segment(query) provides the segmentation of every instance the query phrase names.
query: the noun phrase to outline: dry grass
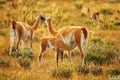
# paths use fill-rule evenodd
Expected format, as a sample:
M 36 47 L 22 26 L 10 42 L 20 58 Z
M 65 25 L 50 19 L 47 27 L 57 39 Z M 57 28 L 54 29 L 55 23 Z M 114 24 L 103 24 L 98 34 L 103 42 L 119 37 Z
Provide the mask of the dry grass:
M 23 21 L 24 17 L 24 13 L 22 12 L 28 13 L 25 17 L 25 21 L 32 25 L 35 19 L 39 14 L 41 11 L 44 15 L 45 16 L 50 16 L 54 18 L 52 23 L 56 30 L 60 30 L 58 29 L 65 27 L 63 26 L 76 25 L 85 26 L 90 30 L 92 30 L 96 33 L 94 34 L 90 34 L 93 35 L 89 38 L 96 38 L 94 37 L 100 38 L 106 42 L 109 42 L 118 47 L 119 50 L 120 48 L 120 28 L 114 25 L 113 26 L 115 30 L 107 29 L 102 29 L 100 28 L 104 26 L 96 25 L 99 29 L 95 27 L 92 27 L 89 23 L 90 21 L 86 12 L 85 6 L 89 5 L 93 11 L 98 11 L 102 9 L 103 8 L 111 9 L 113 11 L 113 15 L 108 15 L 107 18 L 107 22 L 109 23 L 112 21 L 116 20 L 116 16 L 119 21 L 120 19 L 120 3 L 108 3 L 110 2 L 104 0 L 98 1 L 93 1 L 87 0 L 83 1 L 77 0 L 76 1 L 72 0 L 31 0 L 33 1 L 27 0 L 28 1 L 21 0 L 19 0 L 24 2 L 22 3 L 18 2 L 15 0 L 15 8 L 11 6 L 12 2 L 13 1 L 7 0 L 6 4 L 0 5 L 0 13 L 1 11 L 0 18 L 0 31 L 2 31 L 6 33 L 6 36 L 1 36 L 0 34 L 0 56 L 4 58 L 6 58 L 6 56 L 4 56 L 1 54 L 4 48 L 8 46 L 9 44 L 9 27 L 11 23 L 12 20 L 21 21 Z M 39 41 L 42 37 L 47 36 L 49 36 L 49 33 L 47 29 L 45 24 L 41 23 L 40 23 L 39 27 L 36 32 L 37 40 L 35 38 L 33 41 L 33 50 L 35 54 L 33 61 L 32 61 L 30 70 L 25 70 L 18 64 L 14 58 L 11 60 L 10 67 L 6 68 L 0 68 L 0 79 L 5 80 L 57 80 L 57 79 L 52 77 L 51 74 L 51 70 L 55 68 L 56 68 L 56 64 L 55 55 L 54 51 L 48 50 L 45 53 L 42 59 L 42 63 L 40 67 L 38 66 L 37 59 L 39 52 Z M 81 75 L 73 74 L 73 80 L 81 80 L 106 80 L 107 78 L 105 72 L 105 71 L 108 67 L 107 66 L 103 66 L 103 75 L 96 77 L 91 74 L 86 75 L 88 76 Z M 74 56 L 73 59 L 73 66 L 75 66 L 81 61 L 81 57 L 79 56 Z M 78 3 L 77 5 L 82 4 L 82 9 L 79 8 L 79 5 L 77 8 L 75 3 L 75 2 Z M 103 21 L 103 16 L 104 15 L 100 14 L 100 20 Z M 69 60 L 65 58 L 65 62 L 69 62 Z M 58 79 L 61 80 L 62 80 L 62 78 Z

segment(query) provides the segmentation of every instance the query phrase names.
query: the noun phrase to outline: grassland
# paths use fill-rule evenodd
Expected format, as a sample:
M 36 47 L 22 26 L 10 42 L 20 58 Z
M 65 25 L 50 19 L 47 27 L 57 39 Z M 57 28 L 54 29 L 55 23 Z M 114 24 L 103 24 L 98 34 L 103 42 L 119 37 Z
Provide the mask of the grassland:
M 120 25 L 116 25 L 115 23 L 118 22 L 120 23 L 120 2 L 114 2 L 107 0 L 98 0 L 100 1 L 92 0 L 43 0 L 25 0 L 27 1 L 21 0 L 14 0 L 14 4 L 12 0 L 3 0 L 4 2 L 0 1 L 0 58 L 8 59 L 9 57 L 2 54 L 5 48 L 9 46 L 9 35 L 11 22 L 12 20 L 21 21 L 25 20 L 28 24 L 33 25 L 34 22 L 37 16 L 42 12 L 45 17 L 49 16 L 53 18 L 54 18 L 52 22 L 55 29 L 58 30 L 66 26 L 70 26 L 74 25 L 78 26 L 83 26 L 88 28 L 88 30 L 94 31 L 94 34 L 90 34 L 90 39 L 97 38 L 99 38 L 105 42 L 108 42 L 115 46 L 120 50 Z M 49 36 L 49 34 L 48 30 L 43 22 L 41 22 L 38 29 L 37 29 L 35 33 L 35 37 L 33 40 L 33 47 L 34 55 L 35 55 L 31 64 L 31 66 L 30 70 L 25 70 L 15 61 L 17 60 L 13 58 L 10 63 L 10 67 L 5 68 L 7 67 L 1 68 L 0 66 L 0 80 L 64 80 L 64 78 L 53 78 L 51 73 L 54 68 L 56 68 L 55 54 L 54 51 L 48 50 L 45 53 L 43 57 L 41 66 L 39 68 L 37 61 L 37 59 L 39 51 L 39 42 L 42 37 Z M 90 6 L 91 10 L 94 11 L 100 11 L 103 9 L 107 9 L 111 11 L 112 12 L 111 16 L 106 14 L 106 19 L 104 22 L 104 17 L 105 17 L 101 12 L 100 15 L 100 24 L 98 25 L 92 26 L 86 10 L 86 6 Z M 110 65 L 105 65 L 101 66 L 103 69 L 103 74 L 99 76 L 95 76 L 91 74 L 88 74 L 87 76 L 80 74 L 82 75 L 77 75 L 75 71 L 73 74 L 73 77 L 69 79 L 76 80 L 107 80 L 106 69 L 115 64 L 108 64 Z M 73 65 L 74 67 L 78 64 L 80 60 L 80 56 L 74 56 L 73 59 Z M 69 63 L 68 57 L 64 59 L 65 63 Z M 107 24 L 107 26 L 104 26 L 105 21 Z

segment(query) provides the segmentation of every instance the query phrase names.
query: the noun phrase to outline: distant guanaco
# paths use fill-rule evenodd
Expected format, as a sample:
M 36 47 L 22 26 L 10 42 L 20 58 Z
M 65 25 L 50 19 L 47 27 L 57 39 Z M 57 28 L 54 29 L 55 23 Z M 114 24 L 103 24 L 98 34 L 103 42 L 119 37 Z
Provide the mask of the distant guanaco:
M 88 6 L 87 8 L 87 12 L 89 17 L 91 21 L 91 23 L 94 23 L 94 21 L 97 22 L 98 25 L 99 21 L 99 14 L 101 13 L 97 12 L 92 12 Z

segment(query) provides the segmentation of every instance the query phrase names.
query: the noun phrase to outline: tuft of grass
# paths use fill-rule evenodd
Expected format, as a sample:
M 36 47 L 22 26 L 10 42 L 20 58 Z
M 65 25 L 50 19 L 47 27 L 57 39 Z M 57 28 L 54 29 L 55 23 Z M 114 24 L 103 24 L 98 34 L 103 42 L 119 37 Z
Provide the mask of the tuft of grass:
M 4 49 L 2 53 L 4 55 L 9 55 L 10 50 L 10 46 L 9 46 L 5 48 Z M 18 51 L 17 51 L 15 46 L 13 46 L 12 49 L 12 53 L 10 54 L 14 57 L 16 56 L 14 55 L 18 53 Z
M 79 56 L 80 56 L 79 50 L 75 49 L 71 51 L 70 52 L 72 57 Z M 70 56 L 68 52 L 69 51 L 64 51 L 64 58 L 69 58 Z
M 86 14 L 85 13 L 81 13 L 81 17 L 86 17 Z
M 80 56 L 80 54 L 79 50 L 75 49 L 72 51 L 71 50 L 71 55 L 72 57 L 79 56 Z
M 101 29 L 106 30 L 118 30 L 120 27 L 119 28 L 120 24 L 120 21 L 114 20 L 116 21 L 110 21 L 106 23 L 103 21 L 101 21 L 101 25 L 100 23 Z
M 17 51 L 13 51 L 11 54 L 12 57 L 16 58 L 22 55 L 19 51 L 20 50 L 15 50 Z
M 17 61 L 20 65 L 22 67 L 26 70 L 26 69 L 30 69 L 31 61 L 32 60 L 26 57 L 24 58 L 21 56 L 20 55 L 17 59 Z
M 120 67 L 112 67 L 110 68 L 106 71 L 106 73 L 107 75 L 114 76 L 120 75 Z
M 34 56 L 34 55 L 33 51 L 29 48 L 24 48 L 24 49 L 20 51 L 21 57 L 25 58 L 26 57 L 32 60 Z
M 113 13 L 114 12 L 110 9 L 104 8 L 100 10 L 101 13 L 107 15 L 112 15 Z
M 28 20 L 27 19 L 28 24 L 32 26 L 34 23 L 34 21 Z
M 5 68 L 5 67 L 9 67 L 10 66 L 10 62 L 11 61 L 7 60 L 0 58 L 0 67 Z
M 33 39 L 38 42 L 40 41 L 38 36 L 34 36 Z
M 65 64 L 67 63 L 63 64 L 60 65 L 56 68 L 52 70 L 52 76 L 56 78 L 58 77 L 63 78 L 71 78 L 73 76 L 74 68 L 69 64 Z
M 79 65 L 76 67 L 76 71 L 78 75 L 84 74 L 85 75 L 89 74 L 89 70 L 87 66 L 81 67 L 83 66 Z
M 119 26 L 120 26 L 120 21 L 114 21 L 114 25 Z
M 93 68 L 91 72 L 94 76 L 98 76 L 102 75 L 103 71 L 102 68 L 96 66 L 96 67 Z

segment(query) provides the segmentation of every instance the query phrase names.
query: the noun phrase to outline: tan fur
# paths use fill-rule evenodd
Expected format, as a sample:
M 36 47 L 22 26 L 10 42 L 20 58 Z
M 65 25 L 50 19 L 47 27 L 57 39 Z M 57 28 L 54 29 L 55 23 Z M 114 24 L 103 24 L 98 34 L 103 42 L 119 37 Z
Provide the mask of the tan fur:
M 14 34 L 17 34 L 17 37 L 18 37 L 17 45 L 16 46 L 18 50 L 18 47 L 21 40 L 25 40 L 25 38 L 27 39 L 28 38 L 28 40 L 30 40 L 30 47 L 32 48 L 32 37 L 33 37 L 33 34 L 34 32 L 37 28 L 39 23 L 39 16 L 36 19 L 35 23 L 33 24 L 33 26 L 31 26 L 28 24 L 24 22 L 15 22 L 14 20 L 12 24 L 14 25 L 14 28 L 12 27 L 10 28 L 11 30 L 10 31 L 11 31 L 11 34 L 13 30 L 15 32 Z M 10 48 L 12 48 L 12 46 L 13 44 L 10 45 Z M 10 54 L 11 54 L 11 49 L 10 49 Z M 26 37 L 25 37 L 26 34 Z M 26 32 L 27 31 L 27 32 Z M 14 35 L 15 36 L 15 35 Z M 12 37 L 12 36 L 11 36 Z M 26 37 L 27 37 L 27 38 Z M 13 43 L 13 42 L 12 42 Z
M 91 8 L 87 7 L 87 11 L 90 19 L 92 23 L 93 21 L 93 20 L 97 22 L 98 24 L 99 20 L 99 12 L 94 12 L 90 11 L 90 9 Z
M 51 19 L 50 19 L 46 21 L 47 26 L 51 35 L 54 36 L 56 36 L 57 32 L 57 30 L 56 32 L 52 26 L 51 21 Z
M 49 48 L 49 43 L 47 42 L 50 42 L 52 46 L 54 46 L 56 49 L 57 55 L 56 59 L 57 57 L 57 66 L 58 64 L 58 55 L 60 54 L 61 50 L 71 50 L 75 48 L 73 47 L 72 47 L 69 45 L 64 44 L 63 41 L 54 37 L 53 38 L 49 37 L 44 37 L 46 38 L 42 38 L 40 42 L 40 51 L 38 59 L 39 63 L 40 62 L 43 54 L 47 47 Z
M 74 31 L 73 32 L 75 38 L 75 42 L 77 45 L 81 53 L 82 59 L 84 56 L 84 54 L 81 47 L 81 31 L 83 31 L 86 41 L 88 38 L 88 33 L 87 29 L 83 27 L 77 28 L 73 27 L 75 28 L 72 27 L 67 28 L 60 31 L 62 32 L 60 32 L 55 36 L 58 38 L 60 38 L 60 36 L 65 37 L 66 37 L 66 34 L 67 36 L 70 32 Z
M 78 46 L 79 49 L 83 60 L 84 58 L 84 57 L 85 52 L 84 54 L 82 48 L 81 44 L 82 46 L 81 41 L 81 35 L 83 31 L 83 35 L 84 35 L 87 42 L 88 37 L 88 32 L 86 28 L 80 27 L 76 26 L 78 27 L 71 26 L 71 27 L 64 28 L 57 32 L 55 31 L 51 24 L 51 19 L 46 21 L 48 22 L 46 23 L 48 28 L 49 28 L 49 30 L 50 34 L 56 38 L 57 40 L 55 41 L 58 41 L 57 44 L 52 44 L 56 46 L 57 58 L 58 61 L 58 55 L 61 53 L 63 53 L 63 50 L 67 50 L 69 51 L 73 49 L 74 49 L 75 45 L 74 47 L 73 45 L 64 43 L 63 39 L 67 37 L 69 34 L 73 34 L 74 38 L 74 42 L 76 43 L 73 43 L 77 46 Z M 67 47 L 73 47 L 69 49 Z M 54 39 L 52 40 L 51 41 L 51 42 L 55 40 Z M 60 49 L 61 47 L 62 49 L 62 50 Z M 42 54 L 41 52 L 40 55 Z

